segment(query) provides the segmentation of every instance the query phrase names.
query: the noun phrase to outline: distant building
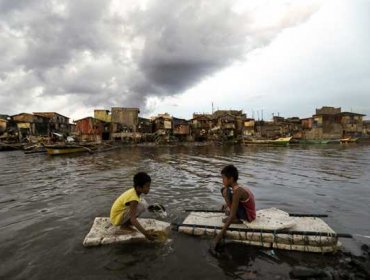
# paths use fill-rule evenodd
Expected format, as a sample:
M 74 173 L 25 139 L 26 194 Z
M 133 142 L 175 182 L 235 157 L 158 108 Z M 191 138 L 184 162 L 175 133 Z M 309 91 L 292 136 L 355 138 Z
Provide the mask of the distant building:
M 341 122 L 343 130 L 343 136 L 344 138 L 349 137 L 360 137 L 363 133 L 363 127 L 364 129 L 363 122 L 363 117 L 366 115 L 362 114 L 355 113 L 349 112 L 341 112 L 340 114 L 341 118 Z
M 190 123 L 186 120 L 173 117 L 172 121 L 173 123 L 173 135 L 177 137 L 178 139 L 183 141 L 187 139 L 187 138 L 190 134 Z
M 8 115 L 4 114 L 0 114 L 0 119 L 5 120 L 7 120 L 11 117 Z
M 317 109 L 316 110 L 316 114 L 314 115 L 335 115 L 341 113 L 341 109 L 340 107 L 338 108 L 326 106 L 321 107 L 323 108 Z
M 255 120 L 252 118 L 246 118 L 243 123 L 243 137 L 246 138 L 253 137 L 255 134 Z
M 154 129 L 154 133 L 155 133 L 159 135 L 168 135 L 172 134 L 173 125 L 172 124 L 172 116 L 167 113 L 163 114 L 158 114 L 158 116 L 152 117 L 152 120 Z
M 302 136 L 302 124 L 300 118 L 296 117 L 292 117 L 286 118 L 278 116 L 274 116 L 273 119 L 273 123 L 276 125 L 280 126 L 280 130 L 279 135 L 275 135 L 275 137 L 291 136 L 295 138 L 301 138 Z
M 11 116 L 7 115 L 0 115 L 0 141 L 17 142 L 19 141 L 19 130 L 17 124 L 12 118 Z
M 32 115 L 45 117 L 49 119 L 49 132 L 56 132 L 64 134 L 70 134 L 71 130 L 71 126 L 69 122 L 69 118 L 58 113 L 54 112 L 34 112 Z
M 316 109 L 316 114 L 312 116 L 312 128 L 304 132 L 304 138 L 308 140 L 319 139 L 338 139 L 342 138 L 342 129 L 340 111 L 341 113 L 341 108 L 327 107 L 323 107 L 320 109 Z
M 6 131 L 7 125 L 8 120 L 4 119 L 0 119 L 0 135 Z
M 244 121 L 246 118 L 246 114 L 244 114 L 242 110 L 216 110 L 212 115 L 213 120 L 215 125 L 212 130 L 213 134 L 215 134 L 219 137 L 226 138 L 231 139 L 229 138 L 234 138 L 241 137 L 243 133 L 244 127 Z
M 80 119 L 75 121 L 76 125 L 76 131 L 81 141 L 87 141 L 100 142 L 103 140 L 109 140 L 110 138 L 109 125 L 108 123 L 98 119 L 91 117 L 85 117 L 87 118 Z
M 137 108 L 129 108 L 117 107 L 113 107 L 111 110 L 111 114 L 112 130 L 114 133 L 121 132 L 135 132 L 137 131 L 138 119 L 138 115 L 141 111 Z
M 363 118 L 365 115 L 356 113 L 348 112 L 341 112 L 341 108 L 338 108 L 325 106 L 320 109 L 316 109 L 316 114 L 312 116 L 312 118 L 302 120 L 302 126 L 304 130 L 304 139 L 340 139 L 344 137 L 361 137 L 363 133 Z
M 368 139 L 370 136 L 370 120 L 364 120 L 363 123 L 363 134 L 367 136 Z
M 220 116 L 225 115 L 230 115 L 235 117 L 235 129 L 238 134 L 241 134 L 243 129 L 243 123 L 246 118 L 246 114 L 241 110 L 218 110 L 213 113 L 213 118 L 216 119 Z
M 301 122 L 299 117 L 290 117 L 285 119 L 286 121 L 287 122 L 292 123 L 296 123 L 300 124 Z
M 159 114 L 156 116 L 151 118 L 153 126 L 154 140 L 156 142 L 169 142 L 171 139 L 172 134 L 173 136 L 173 125 L 172 120 L 173 122 L 172 116 L 167 113 L 163 114 Z
M 9 120 L 4 119 L 0 119 L 0 135 L 4 133 L 6 130 L 7 125 L 8 121 Z
M 199 141 L 208 140 L 209 135 L 210 131 L 213 127 L 214 126 L 213 119 L 212 115 L 208 114 L 193 114 L 193 118 L 190 120 L 191 128 L 191 135 L 194 140 Z
M 19 141 L 23 141 L 30 138 L 32 136 L 48 136 L 49 130 L 49 123 L 50 119 L 47 117 L 25 113 L 21 113 L 16 115 L 11 116 L 12 119 L 16 124 L 18 131 Z
M 212 114 L 202 113 L 193 113 L 193 119 L 195 119 L 199 117 L 204 117 L 209 119 L 213 119 L 213 115 Z
M 255 126 L 256 136 L 260 138 L 274 139 L 282 136 L 283 132 L 282 130 L 282 126 L 280 123 L 276 123 L 273 121 L 256 121 Z
M 137 131 L 142 134 L 149 134 L 153 133 L 153 125 L 151 120 L 146 118 L 139 117 L 138 122 L 138 126 Z
M 112 117 L 109 110 L 101 109 L 95 109 L 94 112 L 94 118 L 101 120 L 105 122 L 109 122 L 108 123 L 112 121 Z
M 237 135 L 237 131 L 236 116 L 228 113 L 224 113 L 226 114 L 220 115 L 215 119 L 216 126 L 212 129 L 213 134 L 217 132 L 217 136 L 223 138 L 233 138 Z
M 280 116 L 273 116 L 273 122 L 276 124 L 280 124 L 285 122 L 285 118 Z
M 227 115 L 240 116 L 244 116 L 245 118 L 245 115 L 242 110 L 218 110 L 216 111 L 211 115 L 215 118 L 217 118 L 221 116 Z
M 0 135 L 6 131 L 8 121 L 12 118 L 8 115 L 6 115 L 0 114 Z
M 305 118 L 301 119 L 301 125 L 303 130 L 307 130 L 312 129 L 313 125 L 313 118 L 311 117 L 309 118 Z

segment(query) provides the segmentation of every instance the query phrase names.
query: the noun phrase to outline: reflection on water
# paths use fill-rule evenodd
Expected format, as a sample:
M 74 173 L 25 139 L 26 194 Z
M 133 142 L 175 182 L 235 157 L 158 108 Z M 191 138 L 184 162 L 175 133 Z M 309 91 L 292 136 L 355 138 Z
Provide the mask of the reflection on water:
M 208 254 L 209 240 L 172 233 L 172 242 L 164 246 L 152 245 L 113 246 L 85 249 L 81 244 L 92 223 L 95 216 L 108 216 L 111 205 L 115 198 L 131 185 L 133 175 L 139 171 L 146 171 L 151 175 L 153 182 L 147 201 L 164 204 L 169 214 L 167 220 L 174 222 L 182 221 L 186 214 L 184 208 L 217 208 L 222 202 L 219 192 L 221 186 L 220 171 L 225 164 L 234 163 L 240 171 L 240 183 L 249 185 L 255 194 L 258 208 L 275 207 L 292 212 L 329 214 L 328 222 L 336 231 L 369 235 L 369 198 L 370 150 L 368 146 L 332 146 L 318 147 L 245 147 L 237 146 L 215 147 L 211 146 L 195 147 L 128 147 L 102 154 L 53 157 L 42 155 L 25 155 L 20 152 L 0 153 L 0 278 L 15 279 L 171 279 L 175 277 L 179 279 L 247 279 L 276 277 L 287 278 L 292 265 L 306 264 L 313 266 L 335 265 L 338 260 L 332 257 L 286 252 L 276 252 L 276 257 L 266 250 L 231 244 L 227 245 L 225 253 L 218 259 Z M 343 240 L 346 250 L 358 255 L 361 244 L 370 242 L 359 236 L 352 240 Z

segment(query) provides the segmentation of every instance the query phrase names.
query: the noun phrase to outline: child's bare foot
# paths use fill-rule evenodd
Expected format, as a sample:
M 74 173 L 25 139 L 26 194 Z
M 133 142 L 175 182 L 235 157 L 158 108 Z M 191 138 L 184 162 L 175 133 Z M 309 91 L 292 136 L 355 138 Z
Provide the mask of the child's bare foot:
M 121 225 L 120 228 L 121 230 L 134 231 L 135 231 L 135 229 L 131 224 L 127 225 L 129 224 L 125 225 L 127 224 L 123 225 Z
M 115 233 L 119 235 L 124 234 L 130 234 L 136 231 L 133 227 L 126 225 L 121 225 L 118 230 L 117 229 Z

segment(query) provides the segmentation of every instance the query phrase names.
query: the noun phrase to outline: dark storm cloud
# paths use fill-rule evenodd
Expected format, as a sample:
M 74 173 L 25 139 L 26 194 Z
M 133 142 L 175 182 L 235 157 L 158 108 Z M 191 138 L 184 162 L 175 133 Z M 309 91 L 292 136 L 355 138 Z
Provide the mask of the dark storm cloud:
M 34 6 L 41 1 L 35 0 L 20 0 L 16 1 L 10 0 L 3 0 L 1 1 L 0 2 L 0 14 L 4 15 L 5 14 L 19 10 L 23 10 L 27 8 L 30 8 Z
M 184 63 L 177 62 L 167 63 L 167 64 L 158 62 L 155 64 L 149 65 L 143 64 L 143 71 L 147 76 L 149 81 L 167 90 L 163 93 L 170 92 L 177 93 L 182 91 L 203 78 L 214 71 L 221 68 L 221 66 L 215 63 Z
M 96 0 L 94 1 L 91 0 L 87 1 L 72 1 L 65 5 L 65 11 L 60 14 L 56 11 L 49 13 L 48 9 L 54 4 L 40 4 L 38 8 L 40 12 L 41 16 L 35 16 L 25 23 L 25 27 L 27 31 L 25 40 L 27 45 L 27 52 L 19 59 L 19 63 L 24 65 L 28 69 L 42 70 L 54 67 L 59 67 L 71 61 L 76 53 L 87 50 L 91 51 L 97 54 L 109 51 L 109 44 L 114 43 L 109 36 L 109 29 L 105 30 L 104 22 L 102 20 L 107 11 L 107 2 Z
M 145 39 L 145 45 L 139 62 L 140 68 L 150 82 L 165 90 L 164 92 L 178 93 L 188 88 L 198 81 L 231 63 L 232 61 L 241 57 L 246 48 L 245 41 L 247 34 L 248 17 L 235 14 L 231 10 L 231 6 L 224 1 L 215 2 L 203 1 L 187 1 L 178 6 L 178 1 L 167 1 L 165 5 L 153 5 L 150 9 L 150 17 L 145 13 L 141 18 L 139 34 L 143 34 Z
M 232 1 L 225 0 L 213 1 L 192 0 L 188 1 L 149 1 L 143 10 L 133 1 L 104 1 L 100 0 L 60 1 L 24 1 L 2 0 L 0 4 L 0 49 L 2 53 L 0 68 L 0 111 L 9 111 L 8 104 L 18 104 L 17 108 L 27 108 L 27 99 L 64 95 L 82 106 L 138 106 L 143 109 L 147 96 L 166 96 L 181 93 L 207 77 L 237 61 L 244 59 L 246 52 L 267 43 L 283 29 L 301 22 L 313 11 L 305 11 L 304 16 L 290 22 L 282 21 L 272 26 L 258 29 L 250 16 L 250 11 L 238 14 L 232 11 Z M 23 107 L 18 102 L 23 102 Z

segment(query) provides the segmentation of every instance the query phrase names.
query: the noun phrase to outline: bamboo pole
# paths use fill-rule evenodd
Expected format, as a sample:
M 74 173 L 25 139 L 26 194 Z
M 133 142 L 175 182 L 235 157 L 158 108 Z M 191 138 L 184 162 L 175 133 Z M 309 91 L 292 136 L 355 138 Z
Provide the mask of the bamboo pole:
M 329 216 L 325 214 L 316 214 L 298 213 L 289 213 L 288 212 L 289 216 L 296 217 L 315 217 L 324 218 Z M 197 212 L 214 213 L 223 213 L 225 212 L 221 210 L 205 209 L 185 209 L 185 212 Z
M 278 234 L 299 235 L 310 236 L 320 236 L 329 237 L 352 238 L 354 237 L 350 234 L 346 233 L 339 233 L 323 232 L 301 231 L 292 231 L 284 229 L 280 230 L 261 229 L 243 228 L 230 228 L 226 229 L 229 231 L 246 232 L 267 233 Z M 207 229 L 222 230 L 223 228 L 224 227 L 206 225 L 188 224 L 183 224 L 173 223 L 172 226 L 175 226 L 175 230 L 178 231 L 178 228 L 181 227 L 202 228 Z

